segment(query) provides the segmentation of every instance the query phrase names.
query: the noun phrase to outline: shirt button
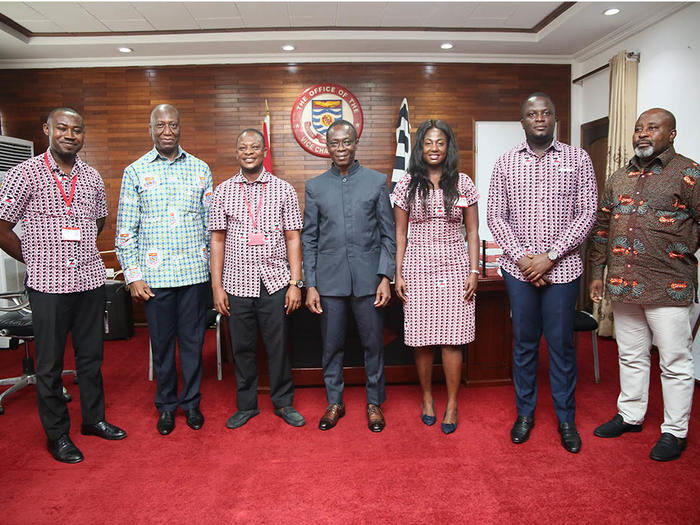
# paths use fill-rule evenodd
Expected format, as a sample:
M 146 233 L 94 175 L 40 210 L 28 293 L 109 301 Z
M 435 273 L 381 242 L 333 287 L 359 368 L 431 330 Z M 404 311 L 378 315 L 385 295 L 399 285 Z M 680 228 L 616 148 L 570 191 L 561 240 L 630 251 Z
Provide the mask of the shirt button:
M 345 177 L 341 179 L 343 180 L 342 181 L 343 183 L 347 182 L 347 178 Z
M 632 231 L 634 229 L 630 228 L 629 227 L 629 231 Z

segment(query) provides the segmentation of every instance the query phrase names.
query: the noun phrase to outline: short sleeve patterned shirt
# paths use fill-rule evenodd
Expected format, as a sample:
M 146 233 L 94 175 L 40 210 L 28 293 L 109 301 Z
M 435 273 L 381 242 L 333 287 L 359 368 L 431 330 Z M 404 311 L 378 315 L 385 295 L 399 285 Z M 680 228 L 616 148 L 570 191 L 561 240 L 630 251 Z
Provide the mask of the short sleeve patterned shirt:
M 180 149 L 173 162 L 163 157 L 155 148 L 124 169 L 117 219 L 115 246 L 116 254 L 124 271 L 127 284 L 142 279 L 152 288 L 178 287 L 204 282 L 209 279 L 209 232 L 207 227 L 213 184 L 211 171 L 206 163 Z
M 67 293 L 87 291 L 103 286 L 105 280 L 105 268 L 96 245 L 97 231 L 96 220 L 107 216 L 107 209 L 104 185 L 99 173 L 77 157 L 73 169 L 69 175 L 62 172 L 55 162 L 49 150 L 10 169 L 3 182 L 1 190 L 0 219 L 13 223 L 21 221 L 22 231 L 21 242 L 22 254 L 27 266 L 27 286 L 42 293 Z M 55 177 L 57 177 L 64 190 L 66 197 L 70 195 L 72 186 L 75 181 L 75 193 L 69 209 L 62 195 Z M 80 231 L 80 240 L 63 240 L 63 231 L 68 228 Z
M 211 209 L 209 226 L 210 230 L 226 230 L 224 262 L 222 279 L 225 292 L 238 297 L 259 297 L 261 279 L 269 295 L 288 285 L 290 274 L 284 231 L 289 230 L 301 230 L 302 220 L 296 192 L 290 184 L 264 170 L 255 181 L 249 182 L 240 172 L 220 185 L 215 190 Z M 265 244 L 249 245 L 250 233 L 262 233 Z M 251 212 L 258 227 L 254 228 Z
M 577 248 L 585 239 L 594 222 L 597 204 L 597 187 L 593 167 L 589 156 L 584 150 L 554 140 L 542 157 L 538 157 L 525 141 L 500 157 L 493 168 L 487 206 L 487 222 L 496 242 L 500 245 L 504 253 L 500 260 L 501 268 L 520 281 L 527 281 L 517 265 L 517 261 L 527 253 L 538 254 L 553 250 L 559 254 L 559 258 L 546 276 L 555 284 L 571 282 L 582 274 L 582 262 Z

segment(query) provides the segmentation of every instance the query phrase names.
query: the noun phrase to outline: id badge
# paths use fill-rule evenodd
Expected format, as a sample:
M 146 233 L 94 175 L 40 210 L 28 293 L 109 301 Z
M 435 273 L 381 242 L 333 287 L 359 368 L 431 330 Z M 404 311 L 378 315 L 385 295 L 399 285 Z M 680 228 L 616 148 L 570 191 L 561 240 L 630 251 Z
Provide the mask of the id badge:
M 73 227 L 62 227 L 62 241 L 68 241 L 79 242 L 81 239 L 81 233 L 79 228 Z
M 264 233 L 254 233 L 250 232 L 248 236 L 248 244 L 249 246 L 258 245 L 264 245 L 265 243 Z
M 462 195 L 460 195 L 455 205 L 458 207 L 465 208 L 469 206 L 468 203 L 466 196 Z

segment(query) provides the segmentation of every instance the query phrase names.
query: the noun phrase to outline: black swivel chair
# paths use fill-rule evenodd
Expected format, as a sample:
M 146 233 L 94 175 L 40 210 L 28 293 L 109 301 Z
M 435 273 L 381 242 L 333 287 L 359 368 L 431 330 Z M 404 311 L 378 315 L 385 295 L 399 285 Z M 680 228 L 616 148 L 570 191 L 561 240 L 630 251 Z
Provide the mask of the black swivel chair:
M 593 363 L 594 365 L 594 377 L 595 383 L 599 383 L 600 379 L 597 337 L 598 323 L 594 316 L 587 312 L 582 310 L 577 310 L 575 314 L 574 323 L 574 332 L 586 331 L 590 331 L 592 336 Z
M 29 341 L 34 340 L 31 309 L 29 307 L 29 301 L 25 291 L 0 293 L 0 301 L 9 302 L 11 305 L 0 304 L 0 336 L 12 338 L 10 340 L 22 341 L 24 345 L 24 355 L 22 361 L 22 376 L 0 379 L 0 386 L 12 385 L 0 395 L 0 415 L 4 414 L 3 402 L 6 397 L 31 384 L 36 384 L 36 378 L 34 360 L 29 351 Z M 61 375 L 73 375 L 75 384 L 77 382 L 77 375 L 75 370 L 64 370 Z M 64 386 L 63 391 L 64 398 L 68 403 L 72 398 Z

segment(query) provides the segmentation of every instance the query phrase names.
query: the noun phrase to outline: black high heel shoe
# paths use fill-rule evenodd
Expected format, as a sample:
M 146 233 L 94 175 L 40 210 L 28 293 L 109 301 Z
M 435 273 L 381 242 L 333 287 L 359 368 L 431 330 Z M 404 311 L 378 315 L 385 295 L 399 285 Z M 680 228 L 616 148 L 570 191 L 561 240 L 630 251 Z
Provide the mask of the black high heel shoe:
M 434 425 L 436 422 L 436 416 L 434 415 L 431 416 L 423 413 L 421 409 L 421 420 L 425 425 L 430 426 Z M 432 404 L 433 412 L 435 412 L 435 407 L 434 400 Z M 423 403 L 421 403 L 421 408 L 422 410 Z

